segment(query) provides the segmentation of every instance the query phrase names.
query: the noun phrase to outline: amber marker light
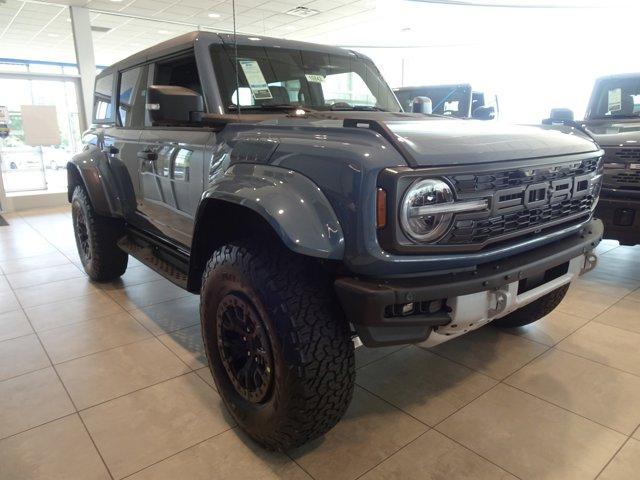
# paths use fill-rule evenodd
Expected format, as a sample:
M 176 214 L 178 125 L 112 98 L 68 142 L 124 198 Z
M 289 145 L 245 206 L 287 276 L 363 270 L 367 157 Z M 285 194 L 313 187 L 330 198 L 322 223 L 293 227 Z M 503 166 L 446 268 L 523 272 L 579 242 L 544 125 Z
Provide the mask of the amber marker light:
M 387 195 L 385 190 L 381 188 L 377 188 L 376 205 L 376 214 L 377 228 L 381 229 L 386 227 L 387 217 L 387 212 L 386 207 L 387 201 Z

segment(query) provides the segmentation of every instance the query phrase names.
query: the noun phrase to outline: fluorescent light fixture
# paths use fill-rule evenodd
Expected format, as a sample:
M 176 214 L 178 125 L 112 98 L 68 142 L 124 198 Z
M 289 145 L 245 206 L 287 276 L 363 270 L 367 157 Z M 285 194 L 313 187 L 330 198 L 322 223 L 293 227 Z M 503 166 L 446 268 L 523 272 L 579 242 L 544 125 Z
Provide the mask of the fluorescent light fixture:
M 512 8 L 602 8 L 628 6 L 629 2 L 626 0 L 533 0 L 406 0 L 411 2 L 465 6 L 495 7 Z
M 298 6 L 284 13 L 290 15 L 304 18 L 312 16 L 321 13 L 317 10 L 302 6 Z
M 208 17 L 211 18 L 220 18 L 221 16 L 222 15 L 214 12 L 210 12 L 212 13 L 208 13 Z
M 255 37 L 248 37 L 248 40 L 253 41 L 261 41 L 261 38 Z
M 157 33 L 162 35 L 166 35 L 171 33 L 170 31 L 164 30 L 158 30 Z

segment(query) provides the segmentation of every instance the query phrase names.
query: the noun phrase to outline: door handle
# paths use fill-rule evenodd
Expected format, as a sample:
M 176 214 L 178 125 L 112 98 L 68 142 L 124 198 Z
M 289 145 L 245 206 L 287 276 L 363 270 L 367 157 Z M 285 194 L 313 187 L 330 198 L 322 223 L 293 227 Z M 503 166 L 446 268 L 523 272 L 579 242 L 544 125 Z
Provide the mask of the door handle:
M 143 160 L 150 161 L 155 161 L 159 158 L 157 152 L 155 152 L 149 149 L 145 149 L 145 150 L 140 151 L 137 153 L 137 157 Z

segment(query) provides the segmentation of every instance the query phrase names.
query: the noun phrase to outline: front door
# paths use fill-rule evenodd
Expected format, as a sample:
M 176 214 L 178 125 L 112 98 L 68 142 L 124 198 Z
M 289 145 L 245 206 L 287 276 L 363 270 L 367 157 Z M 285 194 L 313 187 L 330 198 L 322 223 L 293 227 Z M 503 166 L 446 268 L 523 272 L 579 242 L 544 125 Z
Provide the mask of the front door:
M 152 128 L 144 131 L 141 138 L 139 161 L 140 195 L 138 202 L 138 210 L 163 236 L 190 248 L 193 232 L 195 215 L 204 186 L 204 168 L 206 155 L 211 155 L 214 133 L 203 130 L 169 130 Z

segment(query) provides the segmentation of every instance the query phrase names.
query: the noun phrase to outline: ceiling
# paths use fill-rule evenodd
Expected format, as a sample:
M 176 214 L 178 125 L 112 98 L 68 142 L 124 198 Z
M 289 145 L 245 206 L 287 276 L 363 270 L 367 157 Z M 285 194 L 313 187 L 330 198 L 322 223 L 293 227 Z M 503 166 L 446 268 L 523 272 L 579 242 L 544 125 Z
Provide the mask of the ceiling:
M 166 39 L 200 28 L 204 30 L 231 31 L 233 27 L 233 8 L 231 0 L 53 0 L 45 2 L 10 0 L 0 1 L 0 57 L 68 62 L 75 62 L 68 5 L 82 6 L 90 9 L 92 27 L 106 31 L 93 31 L 96 63 L 105 65 Z M 236 0 L 236 25 L 238 32 L 288 38 L 321 40 L 326 33 L 365 22 L 376 9 L 377 0 Z M 314 15 L 304 18 L 285 13 L 301 6 L 317 11 Z

